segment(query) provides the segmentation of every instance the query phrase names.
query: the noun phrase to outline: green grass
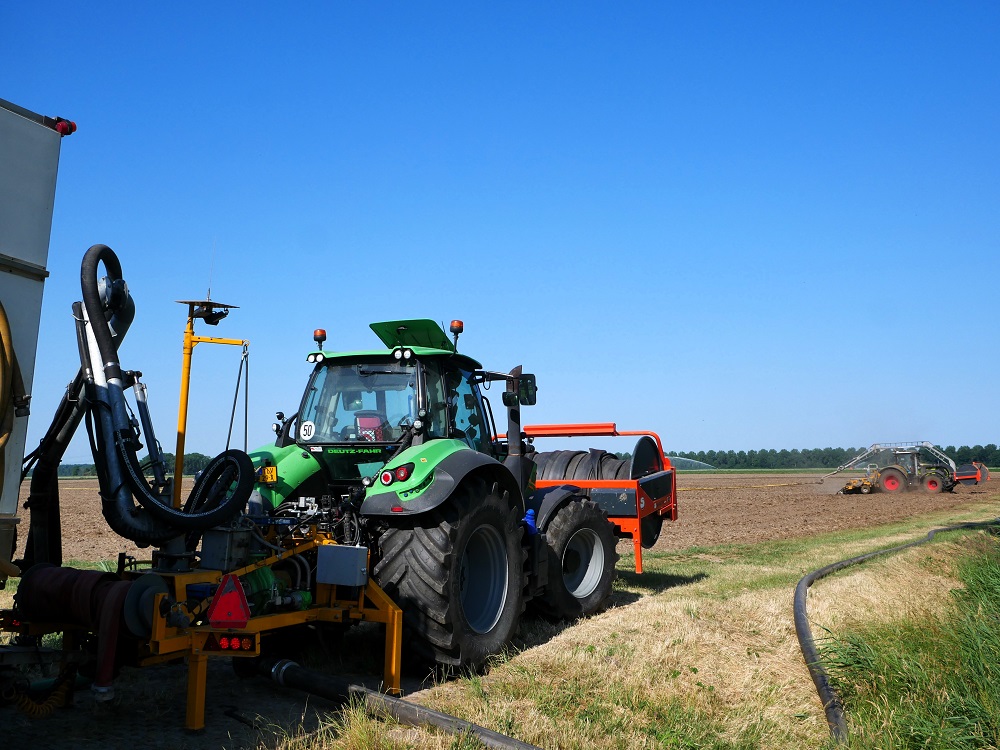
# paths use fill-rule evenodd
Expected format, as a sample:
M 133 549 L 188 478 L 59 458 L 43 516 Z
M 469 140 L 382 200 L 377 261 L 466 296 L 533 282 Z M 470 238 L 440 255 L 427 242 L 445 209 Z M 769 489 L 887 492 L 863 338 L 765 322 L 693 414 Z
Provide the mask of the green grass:
M 883 626 L 860 627 L 838 634 L 824 642 L 821 651 L 835 687 L 843 699 L 851 733 L 849 747 L 860 748 L 965 750 L 1000 747 L 1000 544 L 994 536 L 970 535 L 965 553 L 955 562 L 955 572 L 966 588 L 953 591 L 953 600 L 941 616 Z

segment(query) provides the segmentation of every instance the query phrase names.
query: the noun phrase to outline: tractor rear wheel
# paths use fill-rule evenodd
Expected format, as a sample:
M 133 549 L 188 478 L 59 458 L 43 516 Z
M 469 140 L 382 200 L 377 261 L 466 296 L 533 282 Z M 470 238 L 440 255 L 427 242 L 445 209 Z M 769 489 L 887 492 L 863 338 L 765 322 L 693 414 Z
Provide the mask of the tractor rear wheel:
M 942 492 L 944 488 L 944 480 L 938 473 L 929 473 L 923 477 L 922 482 L 923 489 L 927 492 L 936 494 Z
M 520 515 L 501 494 L 496 484 L 489 488 L 481 479 L 467 478 L 444 505 L 419 516 L 395 522 L 400 524 L 384 531 L 380 539 L 381 558 L 372 572 L 377 584 L 402 608 L 409 657 L 450 667 L 482 668 L 489 656 L 500 651 L 515 633 L 523 607 L 524 552 L 521 543 Z
M 581 498 L 572 500 L 559 509 L 545 531 L 548 561 L 548 585 L 540 598 L 533 601 L 533 605 L 544 614 L 561 619 L 569 619 L 592 614 L 605 606 L 616 574 L 617 542 L 612 526 L 603 510 L 591 500 Z
M 889 493 L 898 493 L 906 490 L 906 478 L 900 470 L 893 468 L 887 468 L 880 471 L 880 482 L 882 490 Z

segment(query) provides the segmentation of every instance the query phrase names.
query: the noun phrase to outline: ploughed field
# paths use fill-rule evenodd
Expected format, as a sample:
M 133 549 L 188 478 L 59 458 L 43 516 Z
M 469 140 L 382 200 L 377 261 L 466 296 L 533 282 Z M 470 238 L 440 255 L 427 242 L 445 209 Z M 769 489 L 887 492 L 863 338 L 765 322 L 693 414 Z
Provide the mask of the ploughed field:
M 696 474 L 680 472 L 678 479 L 678 520 L 670 524 L 666 524 L 654 550 L 680 550 L 695 546 L 709 546 L 728 543 L 749 544 L 765 541 L 811 536 L 833 531 L 871 527 L 908 518 L 912 516 L 954 508 L 985 499 L 986 491 L 996 483 L 975 486 L 958 485 L 952 493 L 933 494 L 920 491 L 892 494 L 884 493 L 836 495 L 849 476 L 845 473 L 821 482 L 818 474 Z
M 986 490 L 983 486 L 958 486 L 953 493 L 932 494 L 918 491 L 897 494 L 835 495 L 845 480 L 843 474 L 821 483 L 817 474 L 697 474 L 681 472 L 678 479 L 679 520 L 666 524 L 654 550 L 675 550 L 729 543 L 751 544 L 762 541 L 808 536 L 836 530 L 870 527 L 924 513 L 948 509 L 981 499 Z M 59 482 L 64 561 L 81 560 L 91 561 L 114 560 L 123 551 L 140 559 L 148 558 L 148 550 L 141 550 L 112 532 L 102 516 L 96 479 L 69 479 Z M 18 557 L 22 555 L 28 520 L 25 513 L 19 535 L 20 546 Z M 183 496 L 187 497 L 192 479 L 185 481 Z M 22 503 L 27 497 L 27 481 L 22 488 Z

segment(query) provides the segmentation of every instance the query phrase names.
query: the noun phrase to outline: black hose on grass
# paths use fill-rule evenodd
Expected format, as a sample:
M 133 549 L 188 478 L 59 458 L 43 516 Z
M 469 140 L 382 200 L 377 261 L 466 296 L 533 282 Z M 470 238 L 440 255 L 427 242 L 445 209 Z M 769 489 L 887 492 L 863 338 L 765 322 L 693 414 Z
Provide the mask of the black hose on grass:
M 937 533 L 968 529 L 980 529 L 1000 525 L 1000 517 L 988 521 L 967 523 L 932 530 L 922 539 L 840 561 L 811 572 L 800 580 L 795 589 L 793 609 L 796 633 L 804 659 L 824 707 L 832 738 L 840 745 L 847 741 L 848 731 L 842 701 L 830 685 L 828 675 L 821 663 L 809 623 L 806 608 L 807 592 L 812 583 L 833 573 L 875 557 L 897 552 L 932 541 Z
M 351 683 L 343 677 L 323 674 L 286 659 L 262 658 L 258 664 L 258 673 L 271 678 L 278 684 L 311 693 L 336 702 L 341 702 L 352 696 L 360 697 L 370 712 L 388 715 L 400 723 L 413 726 L 425 724 L 433 726 L 453 734 L 468 734 L 474 736 L 487 747 L 502 750 L 539 750 L 537 747 L 455 717 Z

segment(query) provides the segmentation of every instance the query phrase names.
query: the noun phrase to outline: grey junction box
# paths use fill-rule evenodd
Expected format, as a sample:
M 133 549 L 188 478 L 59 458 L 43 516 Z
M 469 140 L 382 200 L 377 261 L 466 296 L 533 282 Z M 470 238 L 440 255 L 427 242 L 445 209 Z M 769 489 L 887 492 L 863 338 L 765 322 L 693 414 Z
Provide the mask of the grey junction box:
M 366 586 L 368 578 L 368 547 L 361 546 L 330 544 L 325 544 L 318 547 L 317 578 L 318 583 L 349 586 Z

